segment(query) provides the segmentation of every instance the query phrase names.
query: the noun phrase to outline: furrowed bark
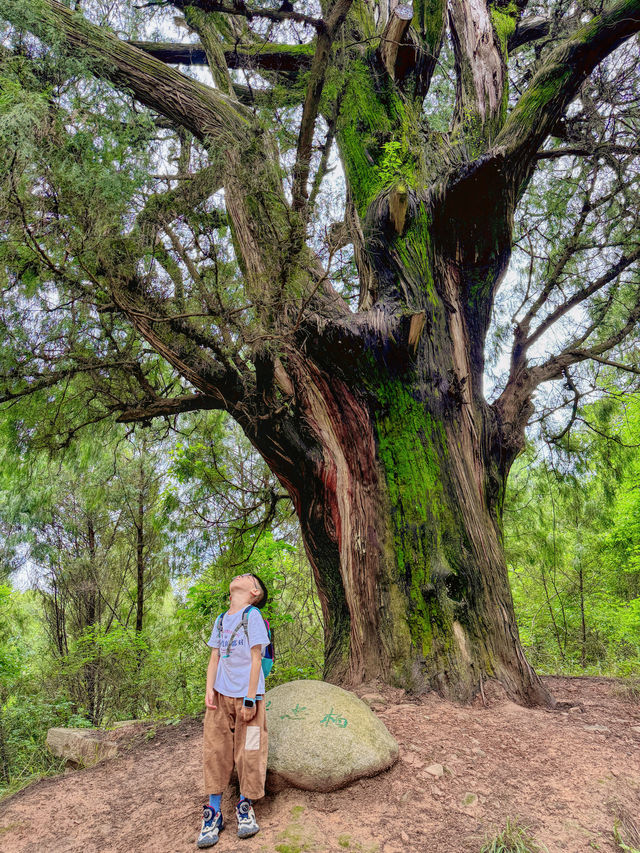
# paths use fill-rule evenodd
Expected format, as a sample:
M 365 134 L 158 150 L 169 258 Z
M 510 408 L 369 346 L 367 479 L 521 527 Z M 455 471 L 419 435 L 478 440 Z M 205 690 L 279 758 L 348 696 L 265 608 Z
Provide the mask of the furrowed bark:
M 422 100 L 428 91 L 436 66 L 446 31 L 447 11 L 447 5 L 446 0 L 414 0 L 414 16 L 412 30 L 417 48 L 415 65 L 412 73 L 413 83 L 413 96 L 418 100 Z
M 485 140 L 493 136 L 504 119 L 506 109 L 505 94 L 507 82 L 505 57 L 508 29 L 515 30 L 516 16 L 510 16 L 500 11 L 491 12 L 486 0 L 453 0 L 449 7 L 449 19 L 456 63 L 456 103 L 452 128 L 460 130 L 473 145 L 473 152 L 476 156 L 485 146 Z M 502 35 L 503 48 L 493 19 L 498 20 Z

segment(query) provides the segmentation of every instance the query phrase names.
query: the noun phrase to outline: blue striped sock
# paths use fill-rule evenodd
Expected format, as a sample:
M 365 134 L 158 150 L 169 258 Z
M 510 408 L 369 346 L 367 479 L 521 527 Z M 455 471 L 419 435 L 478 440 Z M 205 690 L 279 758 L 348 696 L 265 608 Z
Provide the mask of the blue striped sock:
M 209 794 L 209 806 L 214 810 L 214 814 L 220 810 L 221 802 L 221 794 Z

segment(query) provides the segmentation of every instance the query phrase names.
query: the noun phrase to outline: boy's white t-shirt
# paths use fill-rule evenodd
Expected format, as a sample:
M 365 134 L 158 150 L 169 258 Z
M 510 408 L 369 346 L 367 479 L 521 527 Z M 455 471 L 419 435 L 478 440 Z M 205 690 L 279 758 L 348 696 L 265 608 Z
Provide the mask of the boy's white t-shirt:
M 249 640 L 247 644 L 247 636 L 241 624 L 243 609 L 234 614 L 223 613 L 222 633 L 218 629 L 219 616 L 215 621 L 208 646 L 221 649 L 214 689 L 223 695 L 241 698 L 248 695 L 251 660 L 251 646 L 260 645 L 262 653 L 270 641 L 261 613 L 254 608 L 248 612 L 248 630 Z M 263 694 L 265 690 L 264 674 L 260 666 L 259 678 L 256 694 Z M 229 642 L 235 630 L 235 635 L 231 649 L 229 649 Z

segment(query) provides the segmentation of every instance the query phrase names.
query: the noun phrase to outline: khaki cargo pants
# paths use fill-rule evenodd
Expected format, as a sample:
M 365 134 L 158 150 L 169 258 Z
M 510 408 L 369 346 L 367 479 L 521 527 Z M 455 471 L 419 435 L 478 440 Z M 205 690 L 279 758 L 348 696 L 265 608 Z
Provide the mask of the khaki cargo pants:
M 204 782 L 206 795 L 222 793 L 229 783 L 234 763 L 237 770 L 242 795 L 253 800 L 263 797 L 268 753 L 268 739 L 266 722 L 265 699 L 258 700 L 256 715 L 247 723 L 241 720 L 242 698 L 227 697 L 214 690 L 214 702 L 217 706 L 216 710 L 206 709 L 204 721 Z

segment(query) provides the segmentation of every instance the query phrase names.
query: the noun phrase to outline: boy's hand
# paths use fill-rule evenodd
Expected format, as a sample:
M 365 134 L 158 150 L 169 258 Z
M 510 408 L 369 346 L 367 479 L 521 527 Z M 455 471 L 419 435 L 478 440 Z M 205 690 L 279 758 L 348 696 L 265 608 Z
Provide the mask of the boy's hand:
M 251 708 L 243 706 L 241 709 L 241 720 L 244 722 L 248 722 L 252 720 L 255 716 L 257 712 L 257 703 Z
M 213 689 L 209 690 L 206 690 L 205 699 L 205 704 L 208 709 L 215 710 L 217 709 L 217 705 L 214 702 L 214 693 Z

